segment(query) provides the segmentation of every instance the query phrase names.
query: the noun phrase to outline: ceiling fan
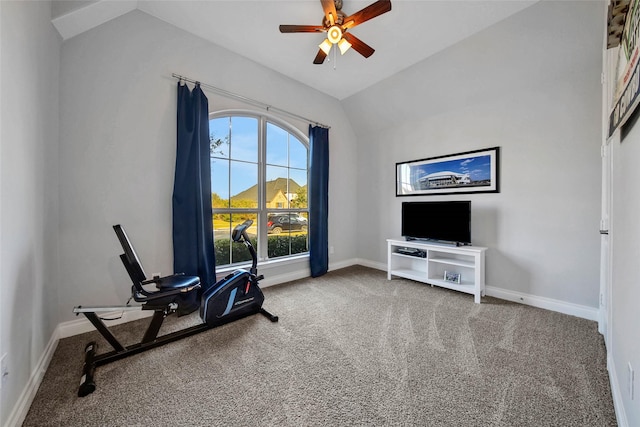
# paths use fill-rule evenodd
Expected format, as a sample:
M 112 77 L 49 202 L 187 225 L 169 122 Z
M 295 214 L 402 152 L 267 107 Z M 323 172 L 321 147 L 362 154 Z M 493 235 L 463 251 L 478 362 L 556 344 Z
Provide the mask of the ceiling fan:
M 320 44 L 320 48 L 313 62 L 315 64 L 322 64 L 327 56 L 332 46 L 337 44 L 342 54 L 343 54 L 351 47 L 366 58 L 370 57 L 375 50 L 355 36 L 347 31 L 352 28 L 391 10 L 391 0 L 379 0 L 351 15 L 347 16 L 341 11 L 343 0 L 321 0 L 324 14 L 322 25 L 279 25 L 280 33 L 290 33 L 323 32 L 327 33 L 327 38 Z

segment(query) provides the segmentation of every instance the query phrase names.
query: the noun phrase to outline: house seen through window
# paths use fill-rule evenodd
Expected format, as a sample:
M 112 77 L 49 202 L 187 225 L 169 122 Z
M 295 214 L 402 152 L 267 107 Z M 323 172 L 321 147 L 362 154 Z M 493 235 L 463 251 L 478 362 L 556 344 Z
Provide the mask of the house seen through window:
M 250 256 L 242 244 L 232 243 L 231 232 L 236 225 L 248 219 L 253 220 L 253 225 L 248 230 L 248 234 L 257 250 L 259 259 L 263 260 L 290 256 L 308 252 L 308 226 L 309 220 L 308 201 L 308 139 L 297 130 L 279 121 L 263 116 L 248 114 L 219 114 L 211 114 L 209 123 L 212 202 L 212 213 L 216 266 L 224 266 L 250 260 Z

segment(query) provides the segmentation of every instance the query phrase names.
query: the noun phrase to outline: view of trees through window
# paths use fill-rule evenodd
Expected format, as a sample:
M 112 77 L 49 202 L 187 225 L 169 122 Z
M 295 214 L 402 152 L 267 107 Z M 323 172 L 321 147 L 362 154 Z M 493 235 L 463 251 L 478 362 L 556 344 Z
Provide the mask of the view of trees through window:
M 244 115 L 228 115 L 218 116 L 214 114 L 209 122 L 213 228 L 217 267 L 250 260 L 250 255 L 243 245 L 232 242 L 231 233 L 236 225 L 248 219 L 254 223 L 248 230 L 248 234 L 257 250 L 260 259 L 278 258 L 308 252 L 308 142 L 296 131 L 262 116 Z

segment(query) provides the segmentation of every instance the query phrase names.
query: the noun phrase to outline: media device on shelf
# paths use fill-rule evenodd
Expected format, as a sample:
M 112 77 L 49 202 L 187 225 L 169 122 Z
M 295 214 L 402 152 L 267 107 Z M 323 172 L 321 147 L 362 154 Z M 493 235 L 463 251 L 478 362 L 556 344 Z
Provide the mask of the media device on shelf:
M 450 243 L 458 246 L 471 244 L 471 201 L 438 201 L 436 202 L 402 202 L 402 236 L 409 240 L 423 240 Z
M 404 255 L 408 255 L 417 257 L 426 258 L 426 251 L 414 248 L 404 247 L 401 247 L 397 248 L 396 252 Z

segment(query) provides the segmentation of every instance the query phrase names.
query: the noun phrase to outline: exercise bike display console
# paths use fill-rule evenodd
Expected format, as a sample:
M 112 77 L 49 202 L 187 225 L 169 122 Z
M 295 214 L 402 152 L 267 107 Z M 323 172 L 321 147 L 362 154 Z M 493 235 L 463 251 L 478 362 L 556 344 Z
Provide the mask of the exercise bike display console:
M 264 277 L 257 274 L 257 254 L 247 235 L 247 228 L 253 224 L 251 219 L 235 227 L 232 233 L 232 241 L 244 244 L 250 252 L 253 264 L 249 270 L 239 269 L 220 280 L 202 293 L 199 302 L 199 312 L 202 323 L 188 328 L 164 335 L 158 336 L 161 325 L 166 317 L 175 313 L 179 316 L 192 310 L 194 296 L 201 290 L 200 277 L 177 274 L 160 278 L 147 279 L 139 259 L 123 227 L 119 224 L 113 227 L 124 251 L 120 257 L 133 283 L 132 290 L 132 298 L 141 305 L 88 307 L 78 306 L 72 310 L 77 315 L 83 313 L 114 350 L 97 355 L 97 342 L 91 342 L 86 345 L 82 379 L 77 395 L 83 397 L 93 392 L 96 387 L 94 376 L 97 367 L 216 327 L 255 314 L 260 313 L 275 323 L 279 319 L 263 308 L 264 296 L 257 282 Z M 122 345 L 96 313 L 136 310 L 153 310 L 153 316 L 140 343 L 127 346 Z M 156 290 L 145 289 L 145 285 L 155 285 Z

